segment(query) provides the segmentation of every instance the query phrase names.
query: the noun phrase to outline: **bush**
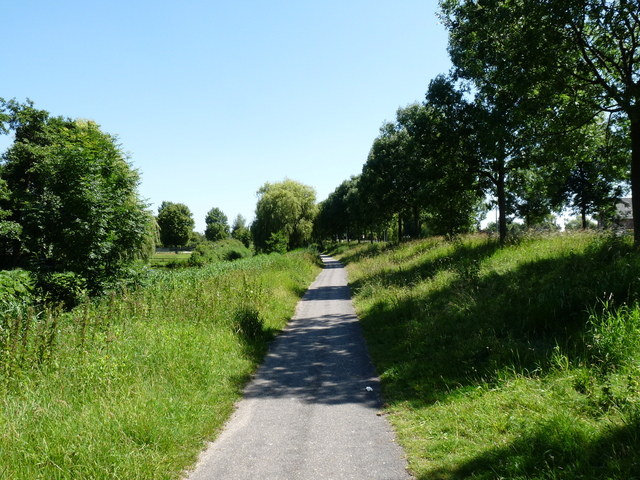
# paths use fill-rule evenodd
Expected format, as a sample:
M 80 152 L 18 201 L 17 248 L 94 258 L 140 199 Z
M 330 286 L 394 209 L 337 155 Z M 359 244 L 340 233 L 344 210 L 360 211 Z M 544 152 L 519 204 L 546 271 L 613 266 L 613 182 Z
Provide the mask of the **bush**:
M 280 231 L 271 233 L 269 240 L 266 241 L 265 253 L 278 253 L 285 254 L 288 249 L 288 237 L 284 232 Z
M 37 279 L 37 287 L 46 303 L 61 304 L 66 308 L 70 309 L 78 305 L 87 295 L 87 283 L 85 278 L 73 272 L 57 272 L 39 275 Z
M 212 263 L 223 261 L 232 261 L 248 257 L 252 255 L 251 251 L 243 245 L 242 241 L 231 239 L 214 242 L 207 242 L 199 244 L 192 253 L 188 263 L 189 266 L 200 267 Z
M 5 315 L 16 314 L 22 311 L 24 307 L 33 303 L 34 278 L 28 271 L 17 269 L 15 270 L 6 270 L 0 271 L 0 307 Z

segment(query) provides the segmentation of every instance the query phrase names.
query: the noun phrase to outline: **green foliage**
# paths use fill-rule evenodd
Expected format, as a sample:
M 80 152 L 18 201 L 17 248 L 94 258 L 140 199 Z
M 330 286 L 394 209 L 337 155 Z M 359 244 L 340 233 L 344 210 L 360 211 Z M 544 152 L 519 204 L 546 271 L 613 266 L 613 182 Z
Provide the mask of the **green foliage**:
M 640 359 L 640 308 L 636 305 L 631 306 L 625 305 L 615 307 L 612 302 L 605 300 L 598 309 L 592 307 L 585 335 L 585 346 L 594 365 L 607 372 L 627 366 L 633 366 L 635 361 Z
M 256 207 L 256 217 L 251 227 L 251 231 L 257 251 L 265 251 L 274 233 L 282 234 L 286 237 L 288 250 L 305 246 L 311 239 L 313 223 L 317 211 L 315 190 L 310 187 L 286 178 L 283 182 L 275 183 L 267 183 L 258 190 L 258 201 Z
M 205 234 L 207 240 L 212 241 L 223 240 L 229 238 L 229 227 L 226 215 L 218 208 L 212 208 L 207 214 L 205 221 L 206 225 Z
M 579 218 L 574 218 L 565 223 L 565 229 L 569 231 L 573 231 L 583 229 L 583 221 Z M 585 223 L 584 228 L 585 229 L 595 230 L 597 227 L 597 223 L 589 219 L 585 219 Z
M 150 215 L 138 194 L 139 175 L 130 165 L 116 138 L 101 131 L 99 126 L 91 121 L 66 119 L 61 117 L 50 117 L 47 111 L 34 109 L 31 103 L 24 105 L 10 101 L 11 119 L 10 124 L 15 133 L 14 143 L 3 155 L 2 177 L 8 191 L 1 196 L 2 209 L 1 218 L 18 228 L 5 228 L 0 243 L 5 266 L 20 265 L 43 274 L 69 272 L 86 279 L 88 289 L 93 293 L 99 293 L 112 286 L 127 270 L 134 261 L 148 254 L 147 246 L 151 228 Z
M 640 110 L 636 74 L 639 59 L 637 46 L 640 40 L 639 18 L 636 2 L 625 1 L 571 0 L 567 2 L 550 2 L 542 0 L 504 2 L 500 1 L 475 2 L 470 0 L 441 0 L 442 18 L 450 34 L 449 49 L 457 76 L 469 79 L 477 90 L 494 105 L 501 103 L 506 107 L 497 125 L 520 124 L 522 128 L 511 131 L 520 137 L 527 124 L 539 126 L 519 141 L 533 147 L 532 134 L 547 140 L 562 137 L 562 141 L 574 146 L 574 151 L 562 147 L 550 161 L 559 171 L 564 168 L 562 149 L 572 157 L 573 170 L 566 185 L 574 207 L 588 213 L 610 195 L 615 186 L 607 176 L 620 166 L 618 154 L 611 151 L 612 142 L 600 139 L 591 154 L 584 154 L 593 147 L 591 127 L 598 111 L 623 113 L 630 125 L 626 135 L 626 170 L 632 172 L 631 187 L 636 209 L 640 209 Z M 616 130 L 608 128 L 609 139 L 619 136 Z M 640 225 L 635 223 L 636 244 L 640 237 Z M 545 128 L 551 135 L 539 135 Z
M 37 285 L 44 300 L 55 305 L 60 304 L 68 308 L 74 307 L 86 299 L 88 292 L 87 283 L 86 279 L 73 272 L 54 272 L 39 275 Z
M 34 303 L 34 297 L 35 283 L 33 275 L 29 272 L 24 270 L 17 269 L 15 270 L 6 270 L 0 271 L 0 309 L 3 311 L 2 316 L 5 318 L 10 315 L 17 315 L 24 314 L 26 308 L 31 307 Z M 3 325 L 3 320 L 0 320 L 0 329 L 7 327 Z
M 207 264 L 223 261 L 232 261 L 248 257 L 253 254 L 249 249 L 245 247 L 243 243 L 238 240 L 223 240 L 215 242 L 207 242 L 198 245 L 189 258 L 188 263 L 191 266 L 203 266 Z
M 158 210 L 157 223 L 160 230 L 160 239 L 163 245 L 177 248 L 187 245 L 190 240 L 195 223 L 191 212 L 185 204 L 163 201 Z
M 269 239 L 267 241 L 264 249 L 266 253 L 278 253 L 283 254 L 287 252 L 288 246 L 288 238 L 286 234 L 281 231 L 276 232 L 272 232 Z
M 251 231 L 246 226 L 246 221 L 242 215 L 238 215 L 234 221 L 232 228 L 231 233 L 232 238 L 241 241 L 246 248 L 250 248 L 252 239 Z
M 640 259 L 627 237 L 582 234 L 526 235 L 504 246 L 483 236 L 465 236 L 449 242 L 437 238 L 395 246 L 359 245 L 343 252 L 340 259 L 347 264 L 350 284 L 370 352 L 383 381 L 383 393 L 401 442 L 408 452 L 410 468 L 418 478 L 634 478 L 640 453 L 639 421 L 640 381 L 640 309 L 636 306 L 640 291 L 637 275 Z
M 264 255 L 233 262 L 220 262 L 202 268 L 152 272 L 147 285 L 80 305 L 69 313 L 53 310 L 10 317 L 7 328 L 0 328 L 0 450 L 3 454 L 0 470 L 3 476 L 17 480 L 39 478 L 90 478 L 94 479 L 179 478 L 193 465 L 205 441 L 214 437 L 221 429 L 242 394 L 243 388 L 266 352 L 267 341 L 286 324 L 303 292 L 319 271 L 307 253 L 297 252 L 285 255 Z

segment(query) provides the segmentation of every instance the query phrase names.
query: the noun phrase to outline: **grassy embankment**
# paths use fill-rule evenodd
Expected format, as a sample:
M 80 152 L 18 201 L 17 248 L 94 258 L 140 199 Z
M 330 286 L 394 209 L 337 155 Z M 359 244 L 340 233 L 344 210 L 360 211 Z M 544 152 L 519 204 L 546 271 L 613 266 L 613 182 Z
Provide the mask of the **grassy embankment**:
M 347 266 L 352 292 L 370 350 L 383 381 L 383 390 L 390 418 L 409 457 L 410 469 L 421 479 L 625 479 L 640 478 L 640 286 L 640 254 L 632 249 L 630 240 L 585 234 L 523 239 L 503 248 L 484 237 L 467 237 L 452 243 L 437 239 L 413 242 L 399 247 L 367 245 L 335 253 Z
M 155 272 L 145 288 L 82 306 L 70 313 L 52 312 L 36 315 L 32 310 L 21 316 L 4 320 L 0 327 L 0 479 L 127 479 L 176 479 L 195 460 L 205 441 L 216 434 L 242 392 L 242 388 L 265 353 L 268 341 L 289 320 L 300 297 L 319 270 L 310 254 L 296 253 L 283 256 L 262 256 L 195 269 Z

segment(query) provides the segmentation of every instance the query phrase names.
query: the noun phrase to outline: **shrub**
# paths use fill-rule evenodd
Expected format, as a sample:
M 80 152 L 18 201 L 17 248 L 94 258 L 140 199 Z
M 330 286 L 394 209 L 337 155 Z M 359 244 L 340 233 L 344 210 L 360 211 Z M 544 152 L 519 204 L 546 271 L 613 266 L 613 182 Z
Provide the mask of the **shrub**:
M 233 239 L 228 239 L 215 242 L 206 242 L 198 245 L 191 255 L 188 264 L 189 266 L 200 267 L 212 263 L 223 261 L 232 261 L 251 256 L 251 251 L 243 245 L 241 241 Z
M 0 307 L 5 315 L 18 314 L 27 306 L 33 303 L 34 278 L 28 271 L 18 269 L 14 270 L 6 270 L 0 271 Z
M 258 339 L 263 336 L 264 321 L 261 316 L 257 308 L 245 305 L 237 308 L 234 314 L 233 325 L 234 330 L 239 336 L 247 341 L 252 341 Z
M 79 304 L 87 295 L 87 283 L 85 278 L 73 272 L 57 272 L 38 275 L 37 286 L 43 298 L 47 303 L 60 304 L 69 309 Z

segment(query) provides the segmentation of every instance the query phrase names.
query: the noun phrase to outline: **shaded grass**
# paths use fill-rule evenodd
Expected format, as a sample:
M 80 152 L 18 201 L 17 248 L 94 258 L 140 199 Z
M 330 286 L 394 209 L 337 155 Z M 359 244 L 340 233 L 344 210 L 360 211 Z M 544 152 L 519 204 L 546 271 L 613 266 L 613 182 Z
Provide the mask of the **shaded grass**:
M 205 441 L 212 439 L 230 413 L 245 384 L 266 351 L 269 340 L 286 324 L 303 292 L 319 271 L 310 257 L 300 251 L 296 254 L 264 256 L 202 268 L 154 273 L 147 287 L 83 305 L 68 314 L 54 311 L 20 322 L 31 327 L 16 329 L 13 336 L 5 334 L 0 355 L 0 479 L 177 479 L 195 460 Z M 39 330 L 56 332 L 50 339 L 34 334 Z M 38 359 L 38 351 L 46 352 Z
M 624 238 L 580 234 L 525 238 L 503 248 L 486 237 L 474 236 L 448 242 L 438 238 L 396 246 L 363 246 L 343 253 L 340 259 L 348 264 L 350 282 L 369 348 L 383 382 L 383 392 L 400 439 L 408 452 L 411 469 L 421 478 L 633 478 L 640 464 L 638 435 L 638 336 L 639 322 L 631 322 L 637 311 L 639 258 Z

